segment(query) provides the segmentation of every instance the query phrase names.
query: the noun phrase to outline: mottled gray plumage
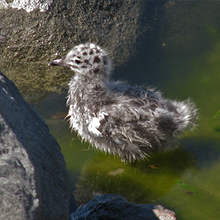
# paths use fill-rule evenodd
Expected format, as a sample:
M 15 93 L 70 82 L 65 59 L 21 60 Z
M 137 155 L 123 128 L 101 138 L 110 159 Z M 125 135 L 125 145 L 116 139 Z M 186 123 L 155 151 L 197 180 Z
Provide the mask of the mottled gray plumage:
M 196 109 L 193 103 L 189 100 L 181 102 L 167 100 L 162 97 L 160 93 L 152 89 L 147 88 L 130 86 L 125 83 L 110 81 L 111 67 L 111 63 L 106 52 L 98 46 L 91 43 L 75 46 L 64 58 L 52 61 L 49 65 L 57 65 L 70 67 L 75 73 L 69 84 L 69 90 L 67 104 L 69 107 L 68 115 L 71 128 L 77 131 L 80 136 L 85 140 L 90 142 L 95 147 L 111 154 L 118 154 L 122 159 L 131 161 L 145 158 L 148 154 L 170 148 L 176 136 L 186 128 L 194 126 L 196 118 Z

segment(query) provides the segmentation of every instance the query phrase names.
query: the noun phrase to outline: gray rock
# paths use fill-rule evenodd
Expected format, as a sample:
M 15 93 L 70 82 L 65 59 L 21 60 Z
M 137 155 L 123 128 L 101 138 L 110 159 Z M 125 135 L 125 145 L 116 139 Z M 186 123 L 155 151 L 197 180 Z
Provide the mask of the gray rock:
M 65 162 L 59 146 L 55 139 L 50 133 L 45 121 L 25 102 L 15 85 L 0 72 L 0 161 L 0 219 L 11 219 L 15 220 L 36 219 L 42 220 L 47 219 L 68 219 L 69 185 L 69 177 L 65 167 Z
M 110 194 L 103 195 L 97 196 L 85 205 L 81 205 L 76 212 L 71 215 L 71 220 L 88 220 L 86 219 L 101 220 L 105 219 L 112 220 L 156 220 L 175 220 L 175 213 L 169 210 L 165 209 L 161 206 L 156 206 L 149 204 L 136 204 L 128 202 L 124 197 L 118 195 Z
M 46 95 L 55 90 L 57 86 L 66 84 L 72 74 L 70 71 L 48 68 L 47 65 L 51 60 L 62 57 L 75 45 L 87 42 L 92 42 L 97 44 L 106 48 L 117 67 L 121 66 L 130 60 L 136 54 L 138 49 L 144 43 L 140 39 L 149 28 L 153 14 L 157 15 L 158 7 L 154 10 L 151 8 L 158 3 L 141 0 L 107 0 L 103 1 L 97 0 L 59 0 L 53 1 L 51 5 L 51 0 L 0 0 L 0 51 L 1 57 L 0 64 L 0 68 L 8 77 L 14 81 L 23 95 L 29 96 L 34 93 L 32 100 Z M 144 42 L 151 41 L 152 37 L 146 36 Z M 49 6 L 48 10 L 45 9 Z

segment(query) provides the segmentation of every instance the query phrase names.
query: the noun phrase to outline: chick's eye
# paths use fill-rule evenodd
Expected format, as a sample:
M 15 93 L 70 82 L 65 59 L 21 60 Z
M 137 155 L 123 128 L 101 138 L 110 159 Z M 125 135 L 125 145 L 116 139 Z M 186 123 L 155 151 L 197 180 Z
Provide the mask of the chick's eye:
M 76 60 L 75 59 L 75 63 L 80 64 L 81 62 L 82 61 Z

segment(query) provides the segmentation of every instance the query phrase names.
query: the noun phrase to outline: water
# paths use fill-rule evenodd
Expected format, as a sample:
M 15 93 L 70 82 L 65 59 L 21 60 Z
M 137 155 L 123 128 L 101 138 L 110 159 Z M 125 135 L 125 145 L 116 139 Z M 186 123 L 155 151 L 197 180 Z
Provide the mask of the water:
M 69 129 L 67 121 L 63 120 L 67 112 L 65 101 L 66 93 L 52 93 L 38 103 L 30 103 L 33 108 L 41 114 L 48 124 L 51 132 L 57 140 L 65 157 L 67 169 L 71 175 L 72 183 L 72 189 L 80 203 L 85 203 L 96 195 L 107 193 L 115 193 L 123 196 L 129 201 L 137 203 L 147 203 L 160 204 L 176 212 L 177 219 L 218 219 L 220 215 L 218 204 L 220 204 L 220 137 L 220 104 L 220 94 L 219 90 L 220 74 L 220 34 L 219 13 L 220 3 L 214 2 L 184 2 L 175 11 L 180 11 L 177 18 L 172 10 L 164 10 L 163 19 L 157 21 L 158 37 L 152 42 L 146 42 L 138 54 L 127 63 L 116 70 L 113 78 L 127 80 L 131 84 L 140 84 L 147 83 L 161 90 L 166 98 L 183 100 L 189 97 L 194 101 L 199 109 L 198 127 L 193 131 L 186 131 L 179 138 L 178 148 L 166 153 L 154 155 L 148 160 L 142 161 L 135 164 L 123 163 L 116 157 L 104 154 L 94 149 L 87 143 L 82 143 L 75 133 Z

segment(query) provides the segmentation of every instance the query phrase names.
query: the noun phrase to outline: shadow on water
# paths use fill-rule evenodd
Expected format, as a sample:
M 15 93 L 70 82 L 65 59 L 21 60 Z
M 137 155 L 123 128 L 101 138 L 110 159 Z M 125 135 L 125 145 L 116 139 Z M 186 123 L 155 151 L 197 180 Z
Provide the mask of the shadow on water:
M 193 156 L 181 148 L 179 148 L 173 151 L 155 155 L 148 160 L 140 161 L 134 164 L 126 163 L 126 164 L 113 156 L 107 156 L 99 152 L 92 160 L 85 164 L 83 168 L 77 184 L 77 188 L 74 194 L 79 204 L 83 204 L 87 202 L 96 195 L 107 193 L 115 193 L 124 196 L 129 201 L 137 203 L 154 203 L 159 198 L 165 194 L 168 190 L 172 188 L 176 181 L 180 178 L 182 173 L 187 169 L 191 168 L 195 169 Z
M 189 140 L 183 140 L 182 144 L 184 145 L 184 149 L 194 155 L 194 158 L 196 162 L 195 164 L 198 169 L 209 168 L 219 162 L 220 156 L 220 140 L 218 139 L 208 139 L 202 137 L 198 138 L 199 137 L 195 138 L 194 142 L 192 142 Z

